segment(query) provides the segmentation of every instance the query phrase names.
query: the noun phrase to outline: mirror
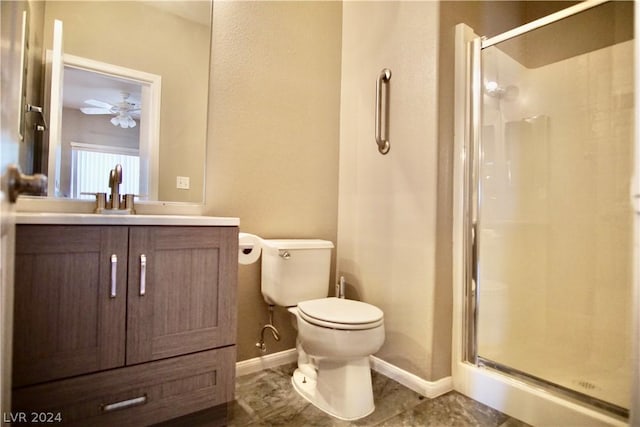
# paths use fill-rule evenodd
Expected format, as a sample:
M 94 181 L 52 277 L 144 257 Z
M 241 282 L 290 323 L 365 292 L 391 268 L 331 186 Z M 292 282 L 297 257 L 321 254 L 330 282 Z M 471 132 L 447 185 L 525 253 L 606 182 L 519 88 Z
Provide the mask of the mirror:
M 41 8 L 35 15 L 41 15 L 43 46 L 44 51 L 52 49 L 54 20 L 62 20 L 64 31 L 63 44 L 64 58 L 79 58 L 161 77 L 157 157 L 157 178 L 148 184 L 149 189 L 157 188 L 156 197 L 153 190 L 139 189 L 140 193 L 149 195 L 151 200 L 202 203 L 204 196 L 204 178 L 211 36 L 212 1 L 60 1 L 30 2 L 31 8 Z M 90 119 L 96 121 L 102 118 L 104 123 L 88 125 L 90 132 L 61 132 L 59 153 L 49 151 L 45 132 L 41 153 L 35 153 L 33 157 L 40 160 L 40 170 L 47 170 L 49 177 L 57 177 L 61 190 L 58 195 L 64 197 L 78 197 L 78 184 L 73 189 L 68 180 L 73 180 L 71 147 L 86 147 L 90 145 L 103 145 L 100 140 L 113 139 L 115 130 L 122 130 L 129 139 L 114 143 L 132 150 L 130 154 L 140 151 L 140 164 L 145 164 L 140 143 L 135 140 L 144 128 L 135 114 L 131 117 L 137 125 L 133 128 L 117 128 L 111 121 L 119 112 L 103 116 L 96 114 Z M 65 59 L 62 95 L 65 106 L 61 112 L 63 126 L 83 116 L 82 108 L 99 108 L 127 101 L 145 111 L 140 92 L 134 87 L 114 89 L 117 93 L 116 97 L 105 94 L 106 87 L 85 85 L 86 92 L 75 78 L 96 81 L 111 74 L 71 64 Z M 63 170 L 48 170 L 56 164 L 49 156 L 58 156 L 66 158 Z M 94 71 L 99 75 L 92 79 L 86 73 Z M 108 178 L 105 174 L 103 186 L 107 187 Z M 121 75 L 116 74 L 115 79 L 123 80 Z M 82 76 L 77 71 L 87 72 Z

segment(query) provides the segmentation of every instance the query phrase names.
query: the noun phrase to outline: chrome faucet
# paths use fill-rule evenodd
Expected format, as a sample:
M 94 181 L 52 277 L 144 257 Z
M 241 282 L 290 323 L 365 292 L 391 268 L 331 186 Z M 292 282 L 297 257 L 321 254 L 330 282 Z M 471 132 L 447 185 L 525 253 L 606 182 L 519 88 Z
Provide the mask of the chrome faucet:
M 120 191 L 119 187 L 122 182 L 122 166 L 118 163 L 110 172 L 109 182 L 109 186 L 111 189 L 111 194 L 110 205 L 111 209 L 120 209 Z
M 94 195 L 96 199 L 96 207 L 94 212 L 100 214 L 135 214 L 134 199 L 137 196 L 133 194 L 126 194 L 121 197 L 120 190 L 120 185 L 122 182 L 122 166 L 118 163 L 114 169 L 110 170 L 109 179 L 109 185 L 111 192 L 109 200 L 107 200 L 107 193 L 103 192 L 91 193 L 82 193 L 80 194 Z

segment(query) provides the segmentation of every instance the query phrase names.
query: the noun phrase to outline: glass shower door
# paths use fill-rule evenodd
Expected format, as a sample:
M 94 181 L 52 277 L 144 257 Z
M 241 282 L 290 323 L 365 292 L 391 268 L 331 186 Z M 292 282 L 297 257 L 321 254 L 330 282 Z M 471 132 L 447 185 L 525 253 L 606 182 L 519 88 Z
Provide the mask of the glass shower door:
M 610 2 L 481 50 L 483 88 L 478 177 L 476 355 L 480 363 L 552 385 L 558 390 L 571 393 L 623 415 L 629 406 L 631 367 L 631 315 L 633 228 L 633 210 L 630 201 L 630 184 L 633 173 L 634 111 L 634 75 L 633 6 L 631 2 Z

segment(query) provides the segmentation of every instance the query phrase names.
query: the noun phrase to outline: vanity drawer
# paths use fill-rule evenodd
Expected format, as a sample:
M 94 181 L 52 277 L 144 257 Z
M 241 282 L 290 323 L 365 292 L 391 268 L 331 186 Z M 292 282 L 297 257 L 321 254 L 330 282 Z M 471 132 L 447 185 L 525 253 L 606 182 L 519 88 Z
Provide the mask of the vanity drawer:
M 14 390 L 13 397 L 13 415 L 15 420 L 17 414 L 26 413 L 27 421 L 31 421 L 32 415 L 49 413 L 52 418 L 59 413 L 64 425 L 100 426 L 148 425 L 194 412 L 232 401 L 234 397 L 235 365 L 235 345 L 222 348 L 113 370 Z

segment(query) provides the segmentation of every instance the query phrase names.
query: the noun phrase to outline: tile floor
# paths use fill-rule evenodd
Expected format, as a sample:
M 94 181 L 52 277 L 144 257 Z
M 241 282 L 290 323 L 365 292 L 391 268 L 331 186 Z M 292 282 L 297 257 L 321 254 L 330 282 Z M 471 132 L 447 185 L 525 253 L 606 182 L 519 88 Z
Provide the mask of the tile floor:
M 394 381 L 376 372 L 372 372 L 374 395 L 376 409 L 374 413 L 360 420 L 353 422 L 341 421 L 323 413 L 297 394 L 293 389 L 290 380 L 295 364 L 284 365 L 284 366 L 236 378 L 236 400 L 229 410 L 229 426 L 237 427 L 244 426 L 410 426 L 454 426 L 459 427 L 468 426 L 523 427 L 528 425 L 455 392 L 451 392 L 434 399 L 427 399 Z

